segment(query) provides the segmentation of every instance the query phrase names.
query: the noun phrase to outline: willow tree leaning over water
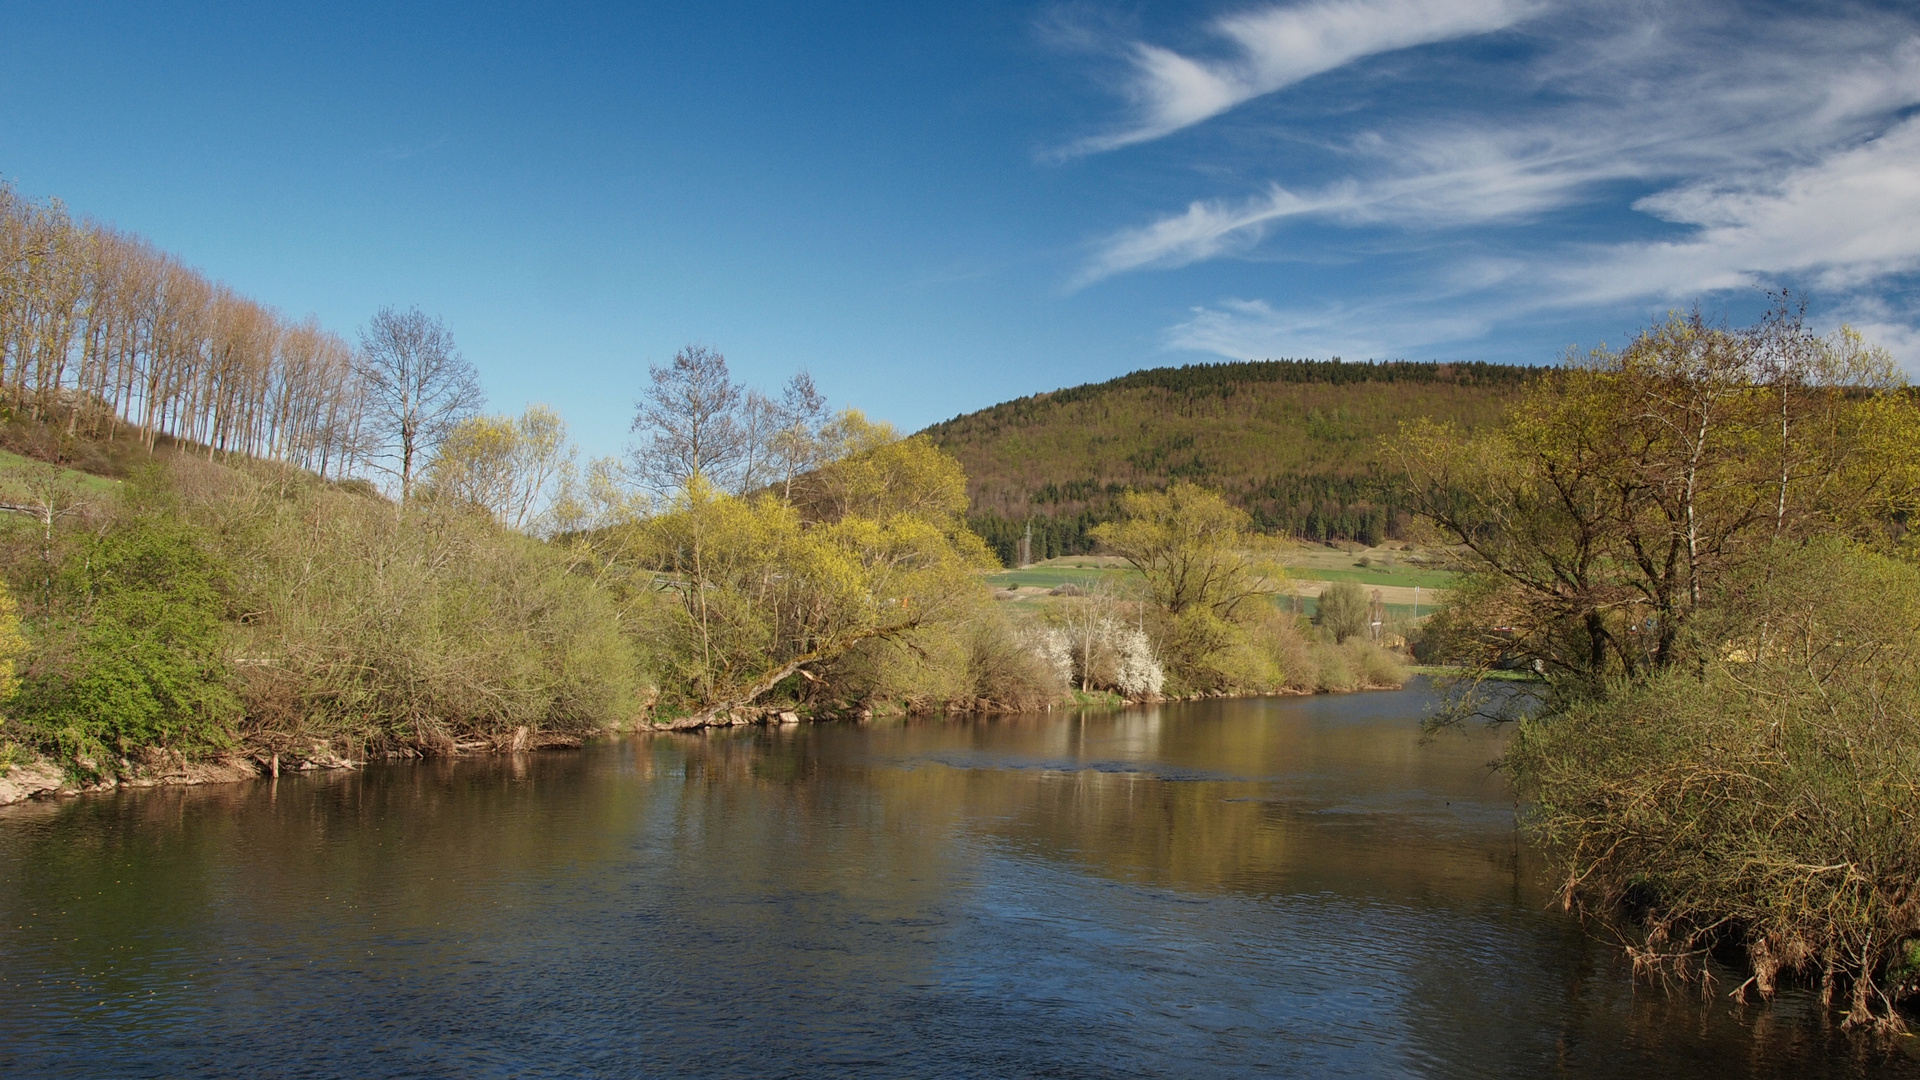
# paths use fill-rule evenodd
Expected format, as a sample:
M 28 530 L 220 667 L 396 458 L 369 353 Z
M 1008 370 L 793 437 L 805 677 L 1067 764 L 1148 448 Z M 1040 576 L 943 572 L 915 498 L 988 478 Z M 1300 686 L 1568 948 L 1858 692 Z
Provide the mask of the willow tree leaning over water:
M 1694 313 L 1647 329 L 1623 350 L 1577 357 L 1525 393 L 1502 431 L 1469 439 L 1434 423 L 1409 425 L 1399 447 L 1409 498 L 1461 555 L 1469 574 L 1428 629 L 1428 649 L 1476 670 L 1521 662 L 1542 673 L 1506 761 L 1533 828 L 1561 860 L 1563 903 L 1622 936 L 1640 968 L 1697 977 L 1714 946 L 1743 944 L 1754 969 L 1741 991 L 1771 995 L 1782 975 L 1817 978 L 1828 996 L 1847 989 L 1850 1023 L 1898 1027 L 1893 1000 L 1916 987 L 1920 915 L 1920 698 L 1909 676 L 1920 650 L 1920 594 L 1906 522 L 1920 506 L 1920 411 L 1884 353 L 1846 329 L 1819 338 L 1784 301 L 1753 328 L 1716 328 Z M 1455 720 L 1481 703 L 1467 692 Z
M 887 508 L 817 519 L 769 493 L 746 499 L 713 491 L 697 476 L 666 510 L 635 527 L 628 553 L 658 575 L 654 657 L 664 680 L 692 713 L 689 723 L 703 723 L 732 710 L 752 705 L 782 682 L 814 665 L 829 664 L 866 640 L 899 638 L 951 616 L 970 593 L 984 590 L 973 571 L 988 565 L 984 544 L 957 525 L 959 510 L 942 517 Z M 938 456 L 928 443 L 908 439 L 874 453 Z
M 852 654 L 880 643 L 899 643 L 925 653 L 924 637 L 944 635 L 992 605 L 978 572 L 996 564 L 982 541 L 965 527 L 965 478 L 958 464 L 924 437 L 907 438 L 848 409 L 824 424 L 822 403 L 802 374 L 778 404 L 733 384 L 723 355 L 689 345 L 670 364 L 655 367 L 637 414 L 633 476 L 664 501 L 627 498 L 595 529 L 603 563 L 611 564 L 632 595 L 631 623 L 674 726 L 699 726 L 777 698 L 784 706 L 810 698 L 817 686 L 858 698 L 844 665 Z

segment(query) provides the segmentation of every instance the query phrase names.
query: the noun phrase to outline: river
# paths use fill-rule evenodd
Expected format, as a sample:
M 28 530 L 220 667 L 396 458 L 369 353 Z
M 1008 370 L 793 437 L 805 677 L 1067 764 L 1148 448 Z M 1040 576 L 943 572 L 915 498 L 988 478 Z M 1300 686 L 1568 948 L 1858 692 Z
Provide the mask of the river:
M 1554 910 L 1536 858 L 1520 841 L 1489 733 L 1419 739 L 1425 691 L 1196 703 L 1102 713 L 815 725 L 638 737 L 572 751 L 367 767 L 248 785 L 133 791 L 0 809 L 0 1073 L 9 1076 L 813 1076 L 1791 1077 L 1920 1075 L 1912 1054 L 1838 1033 L 1802 993 L 1745 1008 L 1715 994 L 1636 985 L 1616 955 Z

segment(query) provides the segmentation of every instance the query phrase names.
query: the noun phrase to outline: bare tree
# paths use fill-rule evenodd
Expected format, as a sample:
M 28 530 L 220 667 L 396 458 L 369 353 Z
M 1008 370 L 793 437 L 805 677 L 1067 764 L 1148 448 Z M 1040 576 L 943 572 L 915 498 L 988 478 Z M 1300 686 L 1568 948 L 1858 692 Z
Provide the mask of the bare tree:
M 828 416 L 826 398 L 817 389 L 809 373 L 803 370 L 796 373 L 784 387 L 779 405 L 780 426 L 771 439 L 769 458 L 781 481 L 783 498 L 791 503 L 794 477 L 823 463 L 824 455 L 820 431 Z
M 799 371 L 786 383 L 778 401 L 754 389 L 746 389 L 739 415 L 744 444 L 743 463 L 736 489 L 742 495 L 763 489 L 777 489 L 784 500 L 791 502 L 794 477 L 824 463 L 830 457 L 821 435 L 827 419 L 827 404 L 807 372 Z
M 473 367 L 461 357 L 446 326 L 415 308 L 402 312 L 390 307 L 379 310 L 361 333 L 360 371 L 365 393 L 364 429 L 392 465 L 387 469 L 399 478 L 401 505 L 410 498 L 417 468 L 459 420 L 476 413 L 485 401 Z
M 742 459 L 736 483 L 736 492 L 744 495 L 770 485 L 778 476 L 774 455 L 775 441 L 783 425 L 784 418 L 780 404 L 756 389 L 748 388 L 744 392 L 739 418 L 742 440 Z
M 733 487 L 747 459 L 747 432 L 740 416 L 744 390 L 732 381 L 723 354 L 704 346 L 690 344 L 677 352 L 669 366 L 650 366 L 651 384 L 637 405 L 632 430 L 645 438 L 631 449 L 633 472 L 641 484 L 663 495 L 682 489 L 696 476 L 721 490 Z

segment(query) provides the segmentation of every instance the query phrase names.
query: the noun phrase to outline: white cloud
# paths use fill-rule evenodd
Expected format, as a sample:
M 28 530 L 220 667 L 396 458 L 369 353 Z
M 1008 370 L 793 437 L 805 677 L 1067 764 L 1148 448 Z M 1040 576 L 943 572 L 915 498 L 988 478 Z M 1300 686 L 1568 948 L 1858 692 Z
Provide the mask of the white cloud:
M 1457 314 L 1422 317 L 1400 309 L 1386 310 L 1377 305 L 1358 307 L 1331 305 L 1316 309 L 1275 309 L 1263 300 L 1227 299 L 1212 307 L 1195 307 L 1189 319 L 1168 329 L 1163 344 L 1172 349 L 1206 352 L 1234 359 L 1341 356 L 1350 359 L 1402 357 L 1418 347 L 1476 337 L 1486 332 L 1488 325 L 1474 316 Z
M 1295 222 L 1372 229 L 1374 238 L 1416 249 L 1441 230 L 1472 230 L 1466 254 L 1435 259 L 1429 289 L 1453 289 L 1462 327 L 1544 309 L 1568 309 L 1651 298 L 1692 299 L 1727 289 L 1784 281 L 1812 287 L 1830 304 L 1844 308 L 1897 275 L 1920 271 L 1920 119 L 1904 115 L 1920 104 L 1920 19 L 1850 8 L 1834 13 L 1758 19 L 1735 3 L 1673 8 L 1598 4 L 1555 10 L 1526 26 L 1540 50 L 1529 60 L 1483 70 L 1513 91 L 1487 107 L 1471 94 L 1412 114 L 1398 107 L 1320 139 L 1342 178 L 1306 185 L 1272 182 L 1247 195 L 1192 200 L 1183 211 L 1110 233 L 1094 243 L 1074 282 L 1078 287 L 1111 275 L 1272 251 Z M 1386 354 L 1459 335 L 1397 311 L 1434 310 L 1430 299 L 1322 310 L 1275 310 L 1252 300 L 1201 309 L 1167 332 L 1169 344 L 1234 356 L 1313 351 Z M 1633 209 L 1677 234 L 1654 241 L 1575 244 L 1554 214 L 1590 208 L 1624 211 L 1634 190 Z M 1920 358 L 1920 341 L 1908 313 L 1887 311 L 1860 323 L 1904 358 Z M 1294 233 L 1298 255 L 1313 258 L 1318 236 Z
M 1354 193 L 1336 189 L 1310 196 L 1300 196 L 1274 185 L 1267 194 L 1235 205 L 1219 201 L 1191 203 L 1184 214 L 1163 218 L 1143 227 L 1122 231 L 1107 239 L 1074 281 L 1079 286 L 1128 270 L 1146 267 L 1166 268 L 1184 265 L 1258 244 L 1270 226 L 1287 218 L 1326 213 L 1353 201 Z
M 1369 181 L 1345 180 L 1302 194 L 1276 184 L 1251 199 L 1195 201 L 1183 213 L 1115 233 L 1101 241 L 1074 281 L 1077 287 L 1131 269 L 1176 267 L 1252 249 L 1275 227 L 1292 219 L 1317 218 L 1348 225 L 1387 224 L 1425 228 L 1521 220 L 1572 202 L 1582 190 L 1605 181 L 1635 176 L 1643 167 L 1601 151 L 1583 138 L 1523 130 L 1496 132 L 1470 130 L 1430 131 L 1421 141 L 1396 144 L 1391 153 L 1404 166 L 1420 166 L 1417 172 Z
M 1778 275 L 1796 275 L 1818 287 L 1841 293 L 1894 274 L 1920 269 L 1920 119 L 1907 119 L 1879 138 L 1774 176 L 1739 177 L 1730 182 L 1700 181 L 1641 199 L 1636 208 L 1674 223 L 1697 227 L 1687 238 L 1672 241 L 1616 245 L 1556 274 L 1566 290 L 1555 299 L 1562 304 L 1597 303 L 1644 296 L 1681 297 L 1760 283 Z
M 1148 43 L 1135 43 L 1127 50 L 1135 72 L 1126 90 L 1137 108 L 1133 122 L 1121 130 L 1079 141 L 1069 153 L 1099 152 L 1159 138 L 1227 111 L 1244 102 L 1374 54 L 1494 31 L 1510 26 L 1537 8 L 1530 0 L 1315 0 L 1307 3 L 1267 7 L 1217 19 L 1209 29 L 1232 44 L 1231 57 L 1217 60 L 1197 59 Z

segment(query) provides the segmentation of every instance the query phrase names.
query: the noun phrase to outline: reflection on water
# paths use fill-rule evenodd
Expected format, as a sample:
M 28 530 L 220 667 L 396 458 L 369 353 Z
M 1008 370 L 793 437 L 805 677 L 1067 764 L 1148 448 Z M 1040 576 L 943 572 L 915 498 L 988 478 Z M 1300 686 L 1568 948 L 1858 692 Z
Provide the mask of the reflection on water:
M 1915 1074 L 1909 1058 L 1835 1032 L 1799 997 L 1763 1009 L 1634 986 L 1611 954 L 1550 909 L 1485 736 L 1418 740 L 1419 692 L 1181 705 L 1116 713 L 761 729 L 643 738 L 576 752 L 392 766 L 250 786 L 149 791 L 0 810 L 0 1072 L 9 1075 L 725 1075 L 1830 1076 Z

